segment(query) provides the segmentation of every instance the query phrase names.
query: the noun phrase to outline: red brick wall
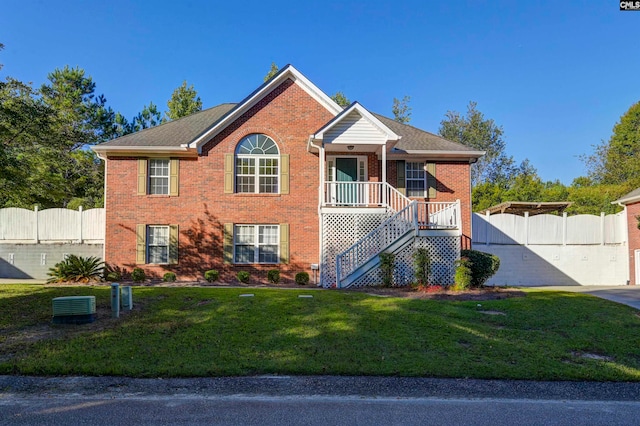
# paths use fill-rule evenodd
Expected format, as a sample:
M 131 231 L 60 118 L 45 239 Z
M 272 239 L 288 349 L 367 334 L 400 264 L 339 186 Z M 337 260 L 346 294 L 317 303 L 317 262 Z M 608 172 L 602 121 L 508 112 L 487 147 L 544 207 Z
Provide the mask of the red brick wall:
M 638 228 L 638 220 L 636 216 L 640 215 L 640 203 L 626 205 L 627 213 L 627 224 L 629 256 L 629 264 L 630 266 L 629 271 L 630 275 L 629 277 L 631 285 L 640 285 L 635 279 L 635 262 L 634 251 L 640 249 L 640 231 Z
M 291 279 L 297 271 L 309 271 L 310 263 L 319 263 L 318 178 L 318 156 L 307 152 L 307 140 L 311 134 L 332 118 L 330 113 L 291 80 L 287 80 L 203 147 L 202 155 L 196 159 L 180 159 L 179 193 L 177 197 L 136 195 L 137 158 L 109 158 L 107 168 L 107 185 L 105 261 L 131 270 L 135 265 L 136 240 L 135 231 L 137 224 L 179 224 L 179 264 L 172 266 L 155 266 L 141 265 L 146 272 L 160 277 L 167 270 L 174 270 L 179 278 L 200 277 L 205 269 L 219 269 L 224 280 L 232 281 L 239 269 L 250 270 L 255 281 L 266 276 L 266 272 L 275 265 L 248 265 L 242 266 L 224 265 L 222 261 L 222 229 L 224 223 L 269 224 L 288 223 L 290 227 L 290 264 L 278 266 L 284 279 Z M 265 133 L 277 143 L 281 154 L 290 154 L 290 195 L 227 194 L 223 193 L 224 171 L 224 154 L 233 153 L 238 142 L 245 136 L 252 133 Z

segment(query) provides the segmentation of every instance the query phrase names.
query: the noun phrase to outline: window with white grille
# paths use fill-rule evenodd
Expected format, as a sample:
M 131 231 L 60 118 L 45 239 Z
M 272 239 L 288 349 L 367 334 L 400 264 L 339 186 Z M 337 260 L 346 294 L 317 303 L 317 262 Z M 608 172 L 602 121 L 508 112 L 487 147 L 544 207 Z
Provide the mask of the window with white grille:
M 169 195 L 169 181 L 170 159 L 151 159 L 149 162 L 149 194 Z
M 165 264 L 169 263 L 169 245 L 170 241 L 169 234 L 169 226 L 163 226 L 153 225 L 147 227 L 147 263 L 154 264 Z
M 425 197 L 426 189 L 426 173 L 424 167 L 424 163 L 420 162 L 406 162 L 406 188 L 407 196 L 412 197 Z
M 235 190 L 239 193 L 279 193 L 279 151 L 275 142 L 269 137 L 263 134 L 251 134 L 240 141 L 236 149 L 235 164 Z
M 246 264 L 249 263 L 279 263 L 279 225 L 235 225 L 234 230 L 234 263 Z

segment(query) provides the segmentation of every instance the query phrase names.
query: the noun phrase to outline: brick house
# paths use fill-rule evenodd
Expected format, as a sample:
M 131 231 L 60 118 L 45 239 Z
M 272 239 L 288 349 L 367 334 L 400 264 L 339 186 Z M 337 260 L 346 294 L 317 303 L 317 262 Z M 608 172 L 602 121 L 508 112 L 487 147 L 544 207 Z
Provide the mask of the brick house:
M 627 236 L 629 255 L 628 259 L 629 269 L 629 284 L 634 285 L 640 285 L 640 188 L 637 188 L 613 203 L 619 204 L 624 206 L 627 225 Z
M 106 217 L 105 262 L 125 268 L 142 267 L 148 274 L 160 276 L 166 271 L 174 271 L 179 279 L 201 278 L 204 270 L 218 269 L 224 281 L 233 281 L 238 270 L 249 270 L 253 282 L 264 281 L 268 270 L 278 268 L 285 280 L 292 280 L 296 272 L 307 271 L 318 285 L 344 287 L 379 283 L 378 254 L 384 250 L 396 253 L 397 263 L 395 281 L 405 285 L 414 277 L 411 255 L 416 247 L 430 248 L 434 281 L 446 284 L 453 281 L 453 262 L 459 257 L 460 247 L 471 247 L 471 208 L 470 165 L 484 153 L 368 111 L 356 102 L 343 109 L 292 66 L 288 65 L 238 104 L 224 104 L 93 147 L 105 164 L 105 199 Z

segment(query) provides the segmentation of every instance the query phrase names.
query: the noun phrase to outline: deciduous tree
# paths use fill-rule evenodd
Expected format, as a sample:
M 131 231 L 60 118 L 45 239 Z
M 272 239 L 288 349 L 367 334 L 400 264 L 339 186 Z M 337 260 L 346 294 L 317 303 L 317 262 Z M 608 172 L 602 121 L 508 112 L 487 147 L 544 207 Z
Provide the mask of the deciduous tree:
M 278 73 L 279 69 L 275 62 L 272 62 L 270 69 L 264 78 L 264 82 L 266 82 L 270 80 L 272 78 Z
M 445 138 L 487 153 L 472 166 L 472 186 L 485 182 L 494 182 L 499 180 L 510 179 L 516 171 L 516 167 L 513 158 L 506 155 L 506 144 L 502 137 L 503 133 L 502 127 L 497 125 L 492 119 L 485 119 L 484 115 L 478 110 L 476 102 L 469 102 L 466 117 L 455 111 L 448 111 L 440 124 L 439 134 Z
M 636 186 L 640 186 L 640 101 L 633 105 L 621 116 L 620 120 L 613 128 L 613 133 L 608 142 L 603 142 L 595 147 L 593 154 L 583 158 L 589 171 L 589 176 L 595 183 L 612 184 L 623 184 L 631 182 Z
M 394 120 L 401 123 L 406 124 L 411 121 L 411 112 L 412 108 L 408 105 L 410 101 L 410 96 L 405 96 L 400 100 L 394 97 L 393 101 L 392 112 L 394 116 Z
M 343 92 L 339 91 L 334 94 L 331 98 L 333 100 L 339 105 L 343 107 L 348 107 L 351 103 L 351 101 L 345 96 Z
M 166 113 L 168 119 L 173 120 L 190 115 L 194 113 L 202 110 L 202 102 L 193 85 L 187 87 L 187 81 L 185 80 L 182 85 L 175 89 L 171 97 L 167 103 L 168 109 Z

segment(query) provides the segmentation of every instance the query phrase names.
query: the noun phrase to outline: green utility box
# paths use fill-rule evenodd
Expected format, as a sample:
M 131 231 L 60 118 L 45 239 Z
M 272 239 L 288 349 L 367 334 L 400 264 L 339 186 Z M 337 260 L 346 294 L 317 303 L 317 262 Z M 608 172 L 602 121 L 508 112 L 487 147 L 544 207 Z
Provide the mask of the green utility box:
M 52 320 L 54 324 L 82 324 L 94 322 L 96 318 L 96 307 L 95 296 L 67 296 L 65 297 L 58 297 L 52 299 L 53 316 Z

